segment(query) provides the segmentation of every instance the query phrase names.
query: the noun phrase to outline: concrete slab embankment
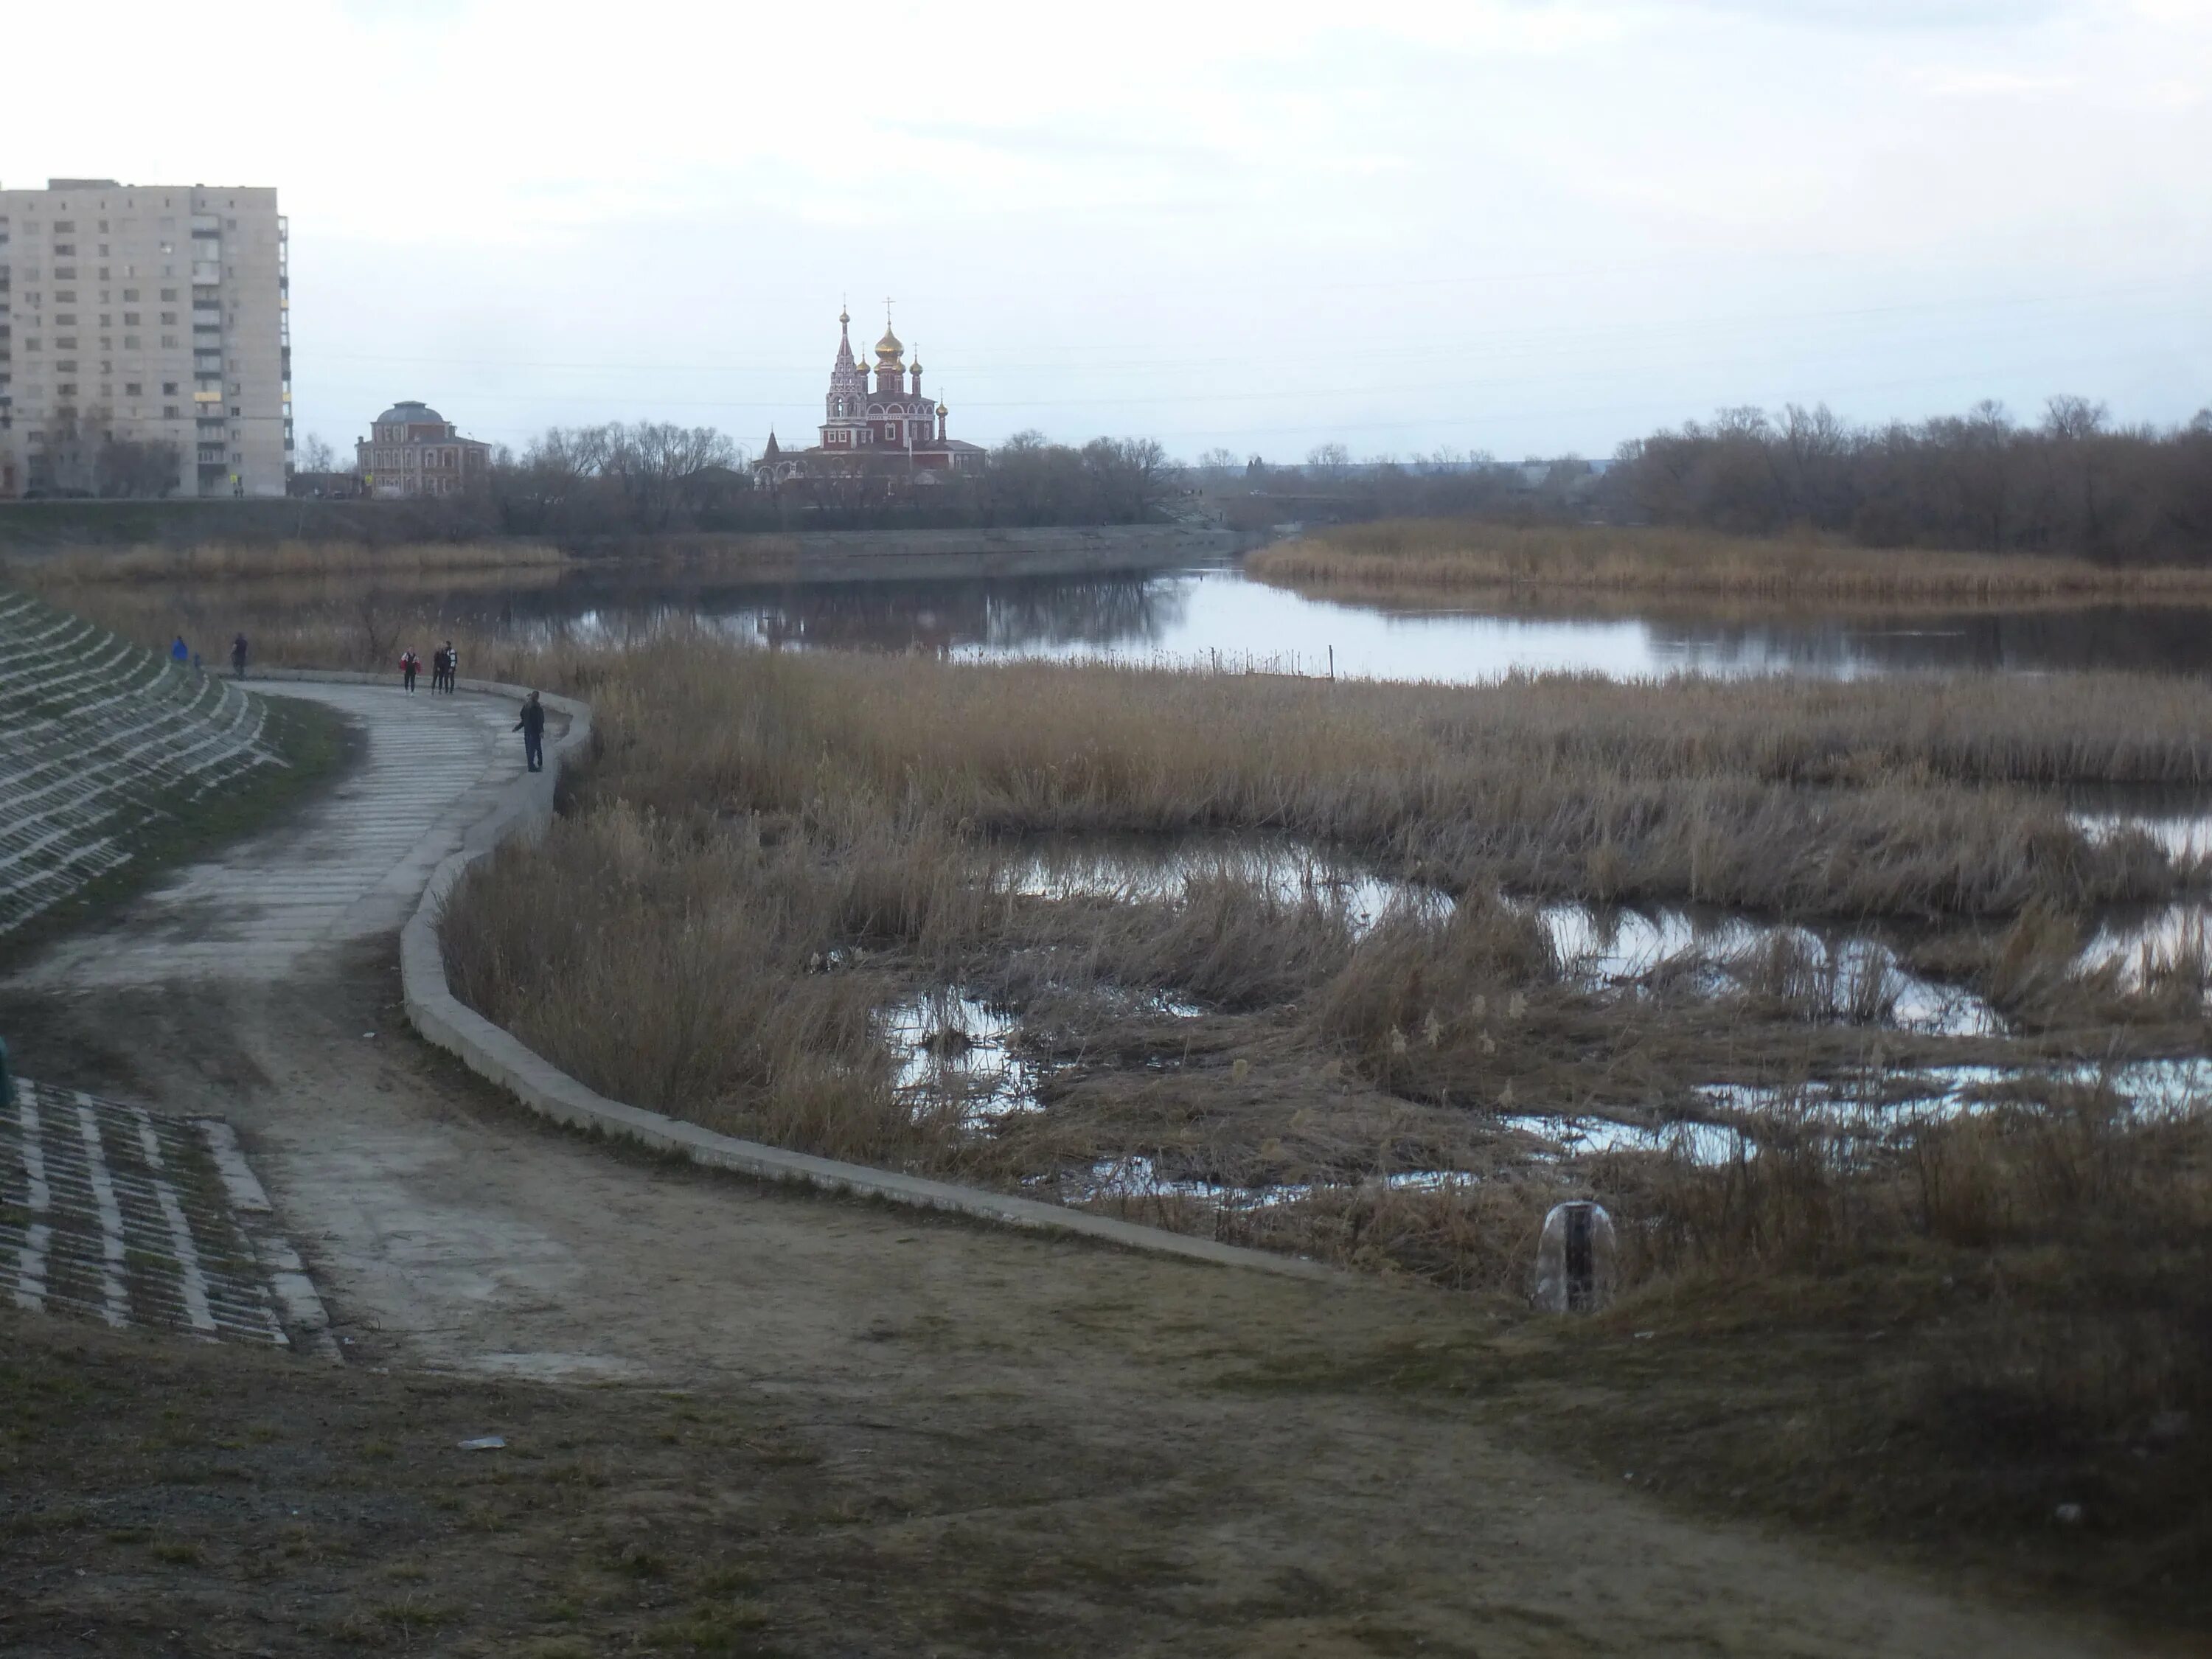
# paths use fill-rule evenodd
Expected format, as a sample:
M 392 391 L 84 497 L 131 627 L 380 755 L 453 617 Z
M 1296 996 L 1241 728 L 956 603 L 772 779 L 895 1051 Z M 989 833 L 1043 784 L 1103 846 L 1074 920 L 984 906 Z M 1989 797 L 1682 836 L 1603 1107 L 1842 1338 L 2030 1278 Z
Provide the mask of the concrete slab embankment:
M 258 770 L 283 765 L 282 757 L 264 738 L 264 708 L 227 679 L 146 651 L 106 629 L 17 593 L 0 590 L 0 935 L 19 927 L 134 858 L 134 843 L 187 805 Z
M 548 745 L 545 770 L 516 776 L 501 793 L 497 805 L 467 833 L 462 848 L 438 865 L 400 937 L 403 984 L 406 1014 L 417 1032 L 541 1115 L 573 1127 L 595 1131 L 741 1175 L 953 1213 L 999 1224 L 1072 1234 L 1123 1248 L 1293 1277 L 1334 1279 L 1339 1271 L 1322 1263 L 1231 1245 L 1006 1194 L 791 1152 L 724 1134 L 605 1097 L 563 1072 L 452 995 L 436 930 L 446 898 L 469 866 L 511 837 L 540 836 L 551 820 L 555 785 L 562 760 L 581 754 L 591 740 L 592 710 L 581 702 L 542 694 L 547 707 L 568 720 L 568 730 Z M 391 676 L 271 670 L 261 678 L 389 684 Z M 523 688 L 462 678 L 459 690 L 522 699 Z

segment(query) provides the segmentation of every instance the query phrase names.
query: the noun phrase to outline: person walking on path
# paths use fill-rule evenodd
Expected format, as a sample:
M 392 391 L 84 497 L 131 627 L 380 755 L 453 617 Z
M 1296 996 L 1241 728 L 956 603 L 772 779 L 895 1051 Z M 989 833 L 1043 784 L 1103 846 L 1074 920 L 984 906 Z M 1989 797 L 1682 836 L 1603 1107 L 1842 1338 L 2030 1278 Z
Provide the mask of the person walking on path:
M 410 647 L 404 652 L 399 663 L 403 676 L 403 685 L 406 693 L 412 695 L 416 688 L 416 682 L 419 668 L 419 657 Z
M 458 653 L 452 641 L 447 640 L 444 647 L 445 666 L 445 690 L 449 694 L 455 692 L 458 665 Z
M 191 659 L 191 653 L 183 636 L 179 634 L 175 639 L 170 649 L 169 655 L 172 661 L 179 666 L 187 665 Z
M 431 690 L 434 694 L 442 690 L 446 671 L 447 653 L 444 647 L 434 647 L 431 661 L 432 677 Z
M 543 770 L 543 737 L 544 724 L 544 711 L 538 691 L 532 690 L 521 708 L 515 729 L 520 731 L 524 737 L 527 770 L 535 773 Z
M 243 679 L 249 652 L 247 638 L 241 632 L 235 635 L 231 646 L 231 660 L 234 679 Z

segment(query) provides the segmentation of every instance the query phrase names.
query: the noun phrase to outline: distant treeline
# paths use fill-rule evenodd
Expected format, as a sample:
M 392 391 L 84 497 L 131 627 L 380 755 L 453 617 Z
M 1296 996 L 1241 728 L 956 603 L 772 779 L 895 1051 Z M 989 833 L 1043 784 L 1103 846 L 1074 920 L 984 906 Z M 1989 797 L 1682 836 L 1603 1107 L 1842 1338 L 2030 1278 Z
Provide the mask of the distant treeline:
M 1208 456 L 1198 469 L 1233 521 L 1255 529 L 1271 522 L 1353 522 L 1378 518 L 1474 517 L 1527 522 L 1591 521 L 1659 524 L 1758 536 L 1807 528 L 1875 547 L 1923 547 L 2071 555 L 2106 562 L 2212 562 L 2212 410 L 2177 428 L 2114 426 L 2102 405 L 2061 396 L 2033 425 L 2016 423 L 2001 405 L 1985 401 L 1962 416 L 1868 428 L 1843 422 L 1825 407 L 1737 408 L 1623 444 L 1609 463 L 1569 459 L 1500 462 L 1481 453 L 1352 461 L 1340 446 L 1322 445 L 1298 467 Z
M 793 477 L 769 488 L 756 488 L 748 459 L 733 440 L 711 428 L 617 423 L 548 429 L 518 455 L 501 452 L 491 470 L 487 503 L 501 529 L 512 533 L 570 539 L 684 531 L 732 532 L 806 528 L 1024 526 L 1137 523 L 1153 518 L 1175 485 L 1175 471 L 1162 447 L 1154 441 L 1098 438 L 1079 447 L 1053 443 L 1035 431 L 1018 434 L 989 453 L 987 464 L 972 473 L 916 474 L 889 457 L 865 473 Z
M 1963 416 L 1877 427 L 1850 425 L 1826 409 L 1789 406 L 1775 416 L 1753 407 L 1724 410 L 1710 423 L 1692 422 L 1623 446 L 1595 494 L 1607 515 L 1756 534 L 1802 526 L 1842 534 L 1861 544 L 2069 554 L 2107 562 L 2212 562 L 2212 409 L 2177 429 L 2114 427 L 2102 405 L 2062 396 L 2033 427 L 2015 423 L 2001 405 L 1984 402 Z

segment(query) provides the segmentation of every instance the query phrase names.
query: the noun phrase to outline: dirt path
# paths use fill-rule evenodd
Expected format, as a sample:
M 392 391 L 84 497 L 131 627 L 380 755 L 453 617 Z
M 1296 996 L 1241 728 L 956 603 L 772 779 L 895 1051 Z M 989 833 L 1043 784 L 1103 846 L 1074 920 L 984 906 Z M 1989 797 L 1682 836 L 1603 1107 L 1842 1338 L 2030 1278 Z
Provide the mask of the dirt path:
M 784 1401 L 830 1465 L 927 1472 L 973 1498 L 885 1521 L 884 1540 L 927 1573 L 932 1551 L 1047 1534 L 1061 1560 L 1142 1547 L 1176 1589 L 1178 1623 L 1160 1626 L 1144 1595 L 1099 1581 L 1087 1613 L 1109 1629 L 1116 1595 L 1131 1598 L 1125 1633 L 1081 1650 L 1332 1654 L 2084 1655 L 2136 1651 L 2115 1635 L 1998 1607 L 1735 1528 L 1695 1524 L 1618 1483 L 1583 1479 L 1521 1449 L 1480 1399 L 1415 1397 L 1348 1382 L 1418 1341 L 1479 1341 L 1486 1326 L 1466 1303 L 1361 1282 L 1316 1287 L 756 1188 L 614 1152 L 538 1126 L 404 1030 L 392 933 L 419 883 L 520 761 L 508 710 L 489 699 L 307 686 L 367 727 L 367 768 L 306 817 L 146 896 L 105 927 L 52 949 L 0 994 L 0 1029 L 16 1035 L 27 1074 L 234 1121 L 318 1277 L 355 1362 L 592 1382 L 636 1381 Z M 1069 1465 L 1052 1502 L 1010 1512 L 993 1495 L 1049 1444 Z

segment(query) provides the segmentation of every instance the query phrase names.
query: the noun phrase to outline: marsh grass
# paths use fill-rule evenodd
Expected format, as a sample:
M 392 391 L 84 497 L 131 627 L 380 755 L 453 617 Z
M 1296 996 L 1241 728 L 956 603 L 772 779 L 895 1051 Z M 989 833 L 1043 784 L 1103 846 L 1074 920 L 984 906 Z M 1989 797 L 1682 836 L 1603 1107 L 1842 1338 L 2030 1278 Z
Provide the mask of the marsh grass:
M 552 545 L 524 542 L 411 542 L 385 545 L 291 540 L 266 544 L 211 543 L 179 546 L 145 544 L 118 550 L 78 548 L 19 561 L 14 577 L 50 590 L 112 584 L 147 585 L 253 579 L 370 576 L 392 580 L 421 580 L 462 573 L 556 569 L 571 563 L 570 556 Z
M 2193 684 L 2106 679 L 1848 684 L 1674 683 L 1663 693 L 1574 678 L 1437 690 L 750 651 L 683 637 L 572 665 L 596 703 L 600 750 L 542 848 L 503 854 L 456 891 L 443 937 L 462 997 L 610 1095 L 805 1150 L 980 1181 L 1495 1291 L 1510 1288 L 1560 1174 L 1532 1170 L 1516 1112 L 1595 1113 L 1656 1127 L 1698 1107 L 1697 1084 L 2076 1053 L 2107 1034 L 2086 1022 L 2080 975 L 2036 978 L 2086 904 L 2166 895 L 2193 877 L 2144 836 L 2082 836 L 2039 785 L 2195 777 L 2206 763 L 2212 701 Z M 1511 888 L 1581 897 L 1729 898 L 1786 915 L 1948 918 L 1953 974 L 2048 1008 L 2037 1045 L 1917 1037 L 1885 1025 L 1895 987 L 1876 966 L 1777 941 L 1717 970 L 1605 989 L 1575 980 Z M 1173 890 L 1043 898 L 1018 889 L 1030 836 L 1291 834 L 1451 892 L 1451 907 L 1401 906 L 1366 927 L 1326 884 L 1286 892 L 1235 859 L 1189 861 Z M 1016 1012 L 1040 1107 L 976 1119 L 974 1099 L 902 1087 L 885 1041 L 884 1009 L 957 992 Z M 1160 1179 L 1150 1192 L 1099 1179 L 1135 1159 Z M 1475 1185 L 1392 1185 L 1436 1170 L 1480 1174 Z M 931 1038 L 941 1058 L 967 1047 L 946 1013 Z M 1761 1140 L 1753 1164 L 1774 1179 L 1787 1148 Z M 1192 1196 L 1274 1191 L 1265 1205 Z
M 1333 528 L 1264 548 L 1247 557 L 1244 568 L 1252 577 L 1316 596 L 1382 602 L 1558 592 L 1590 595 L 1883 605 L 2081 603 L 2094 601 L 2212 603 L 2212 570 L 2185 567 L 2101 565 L 2069 558 L 1942 551 L 1871 550 L 1814 538 L 1759 540 L 1692 530 L 1584 526 L 1518 526 L 1453 520 L 1395 520 Z

